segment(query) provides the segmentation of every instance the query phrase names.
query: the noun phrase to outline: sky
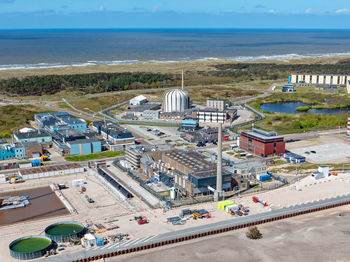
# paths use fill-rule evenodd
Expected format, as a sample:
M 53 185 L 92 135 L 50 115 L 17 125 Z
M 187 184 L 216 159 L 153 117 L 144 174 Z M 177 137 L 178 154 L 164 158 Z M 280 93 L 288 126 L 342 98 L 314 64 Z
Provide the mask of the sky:
M 291 1 L 281 0 L 53 0 L 0 0 L 0 29 L 29 28 L 148 28 L 284 28 L 350 28 L 350 0 L 295 0 Z

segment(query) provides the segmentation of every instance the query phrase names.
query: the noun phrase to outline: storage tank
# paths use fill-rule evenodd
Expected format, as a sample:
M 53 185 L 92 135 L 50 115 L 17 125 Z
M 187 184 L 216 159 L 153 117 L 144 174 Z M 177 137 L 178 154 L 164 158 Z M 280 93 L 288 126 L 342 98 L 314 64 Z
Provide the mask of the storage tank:
M 86 233 L 86 229 L 83 224 L 76 222 L 61 222 L 50 225 L 45 230 L 45 232 L 46 236 L 50 238 L 54 241 L 58 243 L 63 242 L 68 242 L 72 239 L 81 239 L 84 235 Z
M 187 92 L 183 90 L 175 89 L 171 90 L 164 93 L 163 98 L 163 109 L 162 107 L 163 112 L 183 112 L 190 107 L 190 99 Z
M 28 237 L 23 237 L 15 240 L 9 244 L 9 248 L 11 256 L 16 259 L 24 260 L 35 259 L 45 255 L 47 251 L 51 250 L 53 247 L 53 242 L 49 237 L 41 236 L 26 236 Z
M 172 200 L 173 198 L 173 201 L 176 197 L 175 187 L 171 187 L 173 188 L 170 188 L 170 196 Z

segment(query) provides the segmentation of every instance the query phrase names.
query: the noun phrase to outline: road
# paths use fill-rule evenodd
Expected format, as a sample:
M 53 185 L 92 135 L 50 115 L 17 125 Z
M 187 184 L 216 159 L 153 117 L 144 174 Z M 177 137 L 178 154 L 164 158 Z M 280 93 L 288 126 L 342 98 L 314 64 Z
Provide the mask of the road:
M 305 140 L 315 138 L 320 136 L 321 135 L 341 134 L 345 134 L 346 132 L 347 131 L 336 129 L 332 129 L 334 130 L 326 130 L 310 132 L 300 133 L 294 134 L 290 134 L 284 135 L 285 140 L 291 140 L 289 139 L 298 140 Z
M 148 236 L 141 238 L 129 240 L 125 242 L 110 244 L 103 247 L 96 247 L 72 253 L 46 258 L 41 261 L 56 262 L 69 261 L 87 258 L 88 257 L 96 256 L 127 249 L 139 247 L 162 242 L 209 232 L 235 226 L 245 225 L 249 223 L 255 222 L 297 213 L 297 212 L 301 212 L 329 206 L 331 205 L 350 202 L 350 194 L 344 196 L 340 196 L 335 198 L 321 200 L 316 202 L 302 204 L 272 211 L 244 217 L 240 217 L 224 221 L 202 226 L 194 227 L 182 230 L 175 231 L 157 235 Z

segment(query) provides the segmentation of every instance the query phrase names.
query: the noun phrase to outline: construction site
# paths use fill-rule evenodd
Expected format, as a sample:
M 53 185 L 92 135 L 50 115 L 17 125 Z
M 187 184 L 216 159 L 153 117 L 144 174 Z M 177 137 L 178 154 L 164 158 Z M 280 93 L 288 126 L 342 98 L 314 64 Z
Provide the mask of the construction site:
M 209 227 L 214 223 L 227 221 L 278 210 L 282 210 L 293 206 L 347 194 L 350 181 L 350 175 L 346 172 L 328 176 L 317 180 L 314 176 L 300 177 L 296 176 L 298 182 L 273 190 L 258 191 L 226 198 L 225 202 L 206 202 L 176 207 L 172 207 L 156 197 L 130 177 L 127 172 L 120 169 L 111 162 L 107 162 L 102 165 L 93 165 L 85 170 L 78 167 L 77 172 L 68 173 L 55 176 L 43 176 L 28 179 L 21 183 L 1 183 L 0 188 L 4 200 L 10 196 L 16 196 L 15 200 L 22 196 L 28 196 L 29 205 L 9 210 L 0 211 L 0 216 L 5 213 L 7 218 L 12 212 L 22 213 L 26 216 L 16 215 L 14 220 L 1 220 L 3 225 L 0 229 L 3 237 L 0 241 L 1 253 L 6 255 L 5 261 L 16 261 L 8 250 L 9 243 L 23 237 L 41 235 L 47 236 L 44 229 L 58 223 L 66 224 L 70 221 L 77 223 L 84 229 L 80 235 L 66 238 L 62 243 L 55 238 L 51 238 L 57 245 L 48 252 L 36 253 L 45 257 L 66 259 L 74 260 L 81 251 L 107 253 L 124 246 L 133 245 L 141 245 L 149 241 L 156 240 L 158 236 L 178 230 L 184 230 L 201 226 Z M 55 201 L 55 205 L 46 199 L 49 195 Z M 42 190 L 34 194 L 30 190 Z M 26 171 L 26 175 L 33 172 Z M 52 209 L 45 209 L 48 205 Z M 170 153 L 164 153 L 169 157 Z M 40 167 L 41 173 L 45 173 Z M 50 170 L 56 169 L 51 166 Z

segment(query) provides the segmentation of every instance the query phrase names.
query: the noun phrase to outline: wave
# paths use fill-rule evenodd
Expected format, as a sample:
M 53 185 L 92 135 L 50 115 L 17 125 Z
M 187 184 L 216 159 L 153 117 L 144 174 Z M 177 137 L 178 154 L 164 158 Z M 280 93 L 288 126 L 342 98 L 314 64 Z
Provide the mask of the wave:
M 171 63 L 193 61 L 211 61 L 228 60 L 244 62 L 254 61 L 279 60 L 307 58 L 327 57 L 342 56 L 350 55 L 350 52 L 344 52 L 342 53 L 313 54 L 302 55 L 300 54 L 290 54 L 270 55 L 248 56 L 222 57 L 213 57 L 191 58 L 188 57 L 171 60 L 162 59 L 156 60 L 123 60 L 101 61 L 71 62 L 73 63 L 48 63 L 26 64 L 14 64 L 0 65 L 0 71 L 15 70 L 38 69 L 56 68 L 73 67 L 98 66 L 96 65 L 120 65 L 140 63 Z

